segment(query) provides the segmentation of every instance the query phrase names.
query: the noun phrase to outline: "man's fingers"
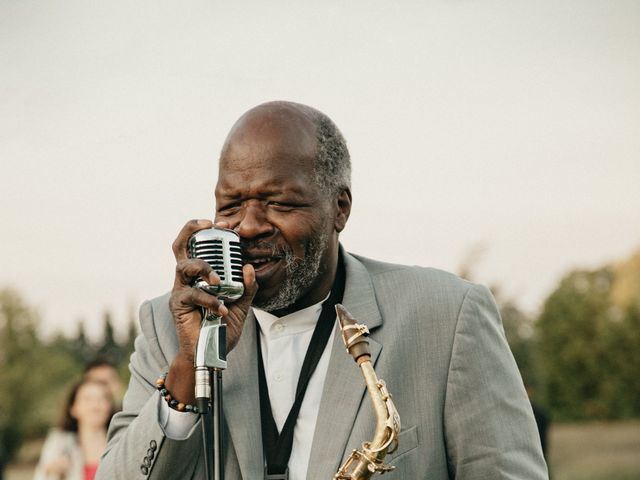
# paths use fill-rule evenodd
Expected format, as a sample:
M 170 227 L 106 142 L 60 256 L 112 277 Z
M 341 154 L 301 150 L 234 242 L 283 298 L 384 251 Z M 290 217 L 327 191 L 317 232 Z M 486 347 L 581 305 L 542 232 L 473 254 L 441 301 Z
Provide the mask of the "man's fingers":
M 249 296 L 252 300 L 258 289 L 258 285 L 256 280 L 254 267 L 250 264 L 245 264 L 243 267 L 243 279 L 245 287 L 245 291 L 243 296 Z
M 178 262 L 176 266 L 176 276 L 174 286 L 186 285 L 190 285 L 195 278 L 200 277 L 209 284 L 213 285 L 217 285 L 220 283 L 220 279 L 218 275 L 207 262 L 201 259 L 193 258 L 195 259 L 184 259 Z
M 244 290 L 243 294 L 241 298 L 237 300 L 236 304 L 246 313 L 249 308 L 258 289 L 258 285 L 255 276 L 255 272 L 253 266 L 249 264 L 245 264 L 243 267 L 243 278 Z
M 209 294 L 198 288 L 192 288 L 191 300 L 194 304 L 211 310 L 221 316 L 224 316 L 228 314 L 228 310 L 226 306 L 222 304 L 217 297 Z
M 175 295 L 175 300 L 177 300 L 177 309 L 182 310 L 191 311 L 201 307 L 208 309 L 221 316 L 224 316 L 228 314 L 228 310 L 226 306 L 222 304 L 217 297 L 211 295 L 196 287 L 192 287 L 190 288 L 185 288 Z
M 174 255 L 177 261 L 180 261 L 188 258 L 187 251 L 187 244 L 190 237 L 197 231 L 213 227 L 211 220 L 203 219 L 194 219 L 186 223 L 173 243 L 172 248 Z

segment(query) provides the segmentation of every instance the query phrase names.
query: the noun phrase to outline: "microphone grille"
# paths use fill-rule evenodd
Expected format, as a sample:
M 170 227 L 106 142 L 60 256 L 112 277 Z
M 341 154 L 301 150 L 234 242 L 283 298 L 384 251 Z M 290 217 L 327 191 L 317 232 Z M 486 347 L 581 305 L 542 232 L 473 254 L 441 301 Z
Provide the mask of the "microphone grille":
M 219 287 L 209 286 L 212 288 L 206 290 L 210 293 L 229 299 L 239 298 L 244 290 L 242 270 L 243 263 L 239 236 L 234 230 L 215 228 L 199 231 L 190 237 L 188 245 L 188 252 L 190 257 L 205 260 L 220 277 L 221 283 Z M 239 294 L 235 293 L 240 290 Z

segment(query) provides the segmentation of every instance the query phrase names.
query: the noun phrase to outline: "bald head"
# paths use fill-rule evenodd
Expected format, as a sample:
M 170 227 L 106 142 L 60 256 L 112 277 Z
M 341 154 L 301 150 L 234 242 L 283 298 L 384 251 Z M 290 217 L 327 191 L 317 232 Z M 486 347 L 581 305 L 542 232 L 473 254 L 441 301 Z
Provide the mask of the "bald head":
M 246 140 L 247 134 L 255 134 L 262 135 L 271 133 L 275 129 L 281 129 L 295 135 L 299 135 L 303 138 L 315 141 L 315 131 L 316 127 L 313 120 L 309 114 L 311 108 L 300 104 L 290 102 L 277 101 L 261 104 L 244 113 L 235 123 L 229 133 L 225 142 L 225 147 L 233 142 Z
M 238 156 L 242 151 L 255 153 L 260 151 L 275 153 L 273 149 L 283 148 L 296 154 L 292 161 L 304 162 L 311 158 L 313 162 L 314 182 L 328 196 L 334 195 L 345 189 L 350 189 L 350 178 L 351 170 L 349 153 L 345 141 L 337 127 L 330 118 L 323 113 L 309 106 L 292 102 L 276 101 L 259 105 L 244 113 L 233 126 L 226 139 L 220 157 L 221 168 L 225 158 Z

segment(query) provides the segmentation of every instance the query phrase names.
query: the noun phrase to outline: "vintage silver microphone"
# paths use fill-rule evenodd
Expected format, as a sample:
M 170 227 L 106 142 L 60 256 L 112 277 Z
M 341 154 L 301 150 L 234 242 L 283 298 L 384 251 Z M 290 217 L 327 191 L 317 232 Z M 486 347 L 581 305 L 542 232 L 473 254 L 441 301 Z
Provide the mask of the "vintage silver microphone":
M 241 297 L 244 291 L 242 268 L 243 264 L 240 243 L 238 234 L 232 230 L 215 227 L 214 228 L 198 231 L 190 237 L 188 244 L 188 253 L 191 258 L 198 258 L 207 262 L 220 278 L 220 285 L 211 285 L 200 278 L 196 279 L 195 286 L 210 294 L 215 295 L 222 302 L 235 300 Z M 198 409 L 206 413 L 211 396 L 209 368 L 226 369 L 226 327 L 219 316 L 204 308 L 203 319 L 195 355 L 196 378 L 195 395 Z
M 223 445 L 222 370 L 226 369 L 226 326 L 220 317 L 207 309 L 203 309 L 203 319 L 195 354 L 195 390 L 196 404 L 203 417 L 202 427 L 206 477 L 211 480 L 224 480 L 224 472 L 222 455 Z M 188 244 L 188 253 L 191 258 L 198 258 L 206 261 L 218 275 L 220 279 L 219 285 L 211 285 L 199 277 L 193 286 L 217 297 L 221 303 L 235 301 L 243 295 L 244 291 L 242 268 L 243 264 L 239 236 L 234 230 L 215 228 L 199 231 L 190 237 Z M 209 403 L 213 405 L 211 418 L 209 418 Z

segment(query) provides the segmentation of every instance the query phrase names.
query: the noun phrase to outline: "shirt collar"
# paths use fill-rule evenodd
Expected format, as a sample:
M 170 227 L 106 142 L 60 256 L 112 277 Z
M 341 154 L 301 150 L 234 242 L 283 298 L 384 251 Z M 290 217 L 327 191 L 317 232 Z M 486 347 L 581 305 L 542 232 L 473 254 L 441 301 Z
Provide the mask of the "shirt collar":
M 329 293 L 324 299 L 313 305 L 281 317 L 276 316 L 263 310 L 253 307 L 252 308 L 259 325 L 261 333 L 267 340 L 274 336 L 280 336 L 296 334 L 315 328 L 322 309 L 322 303 L 329 297 Z

